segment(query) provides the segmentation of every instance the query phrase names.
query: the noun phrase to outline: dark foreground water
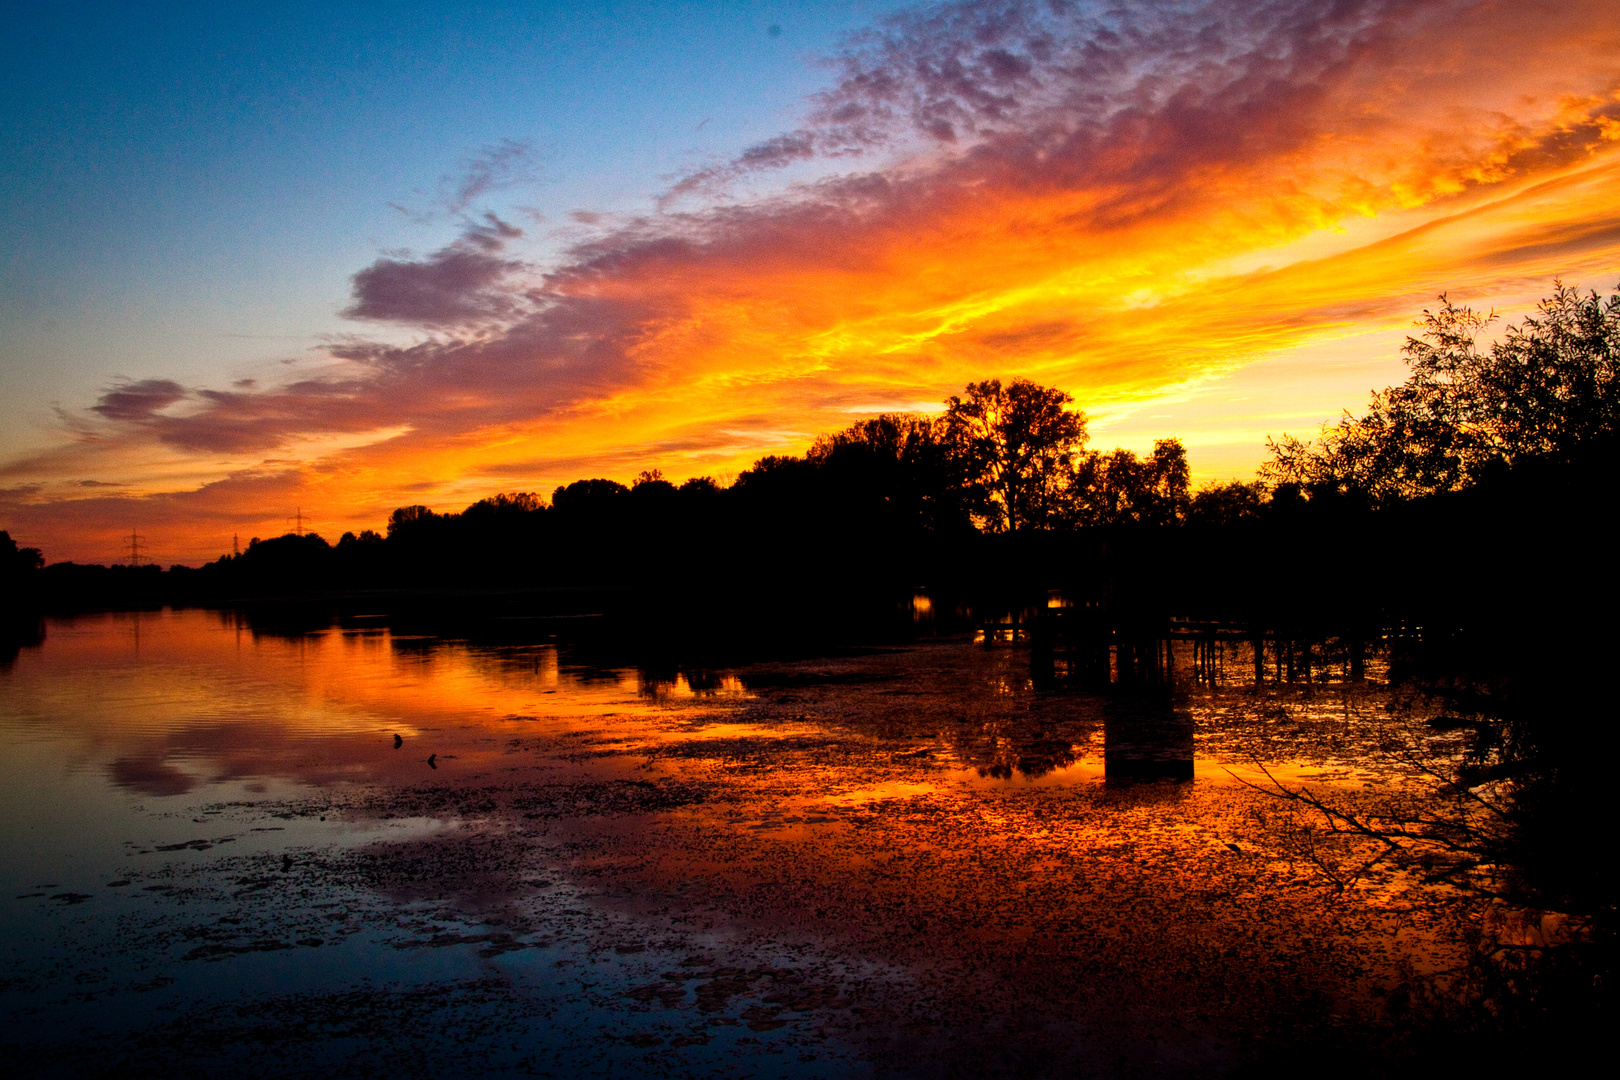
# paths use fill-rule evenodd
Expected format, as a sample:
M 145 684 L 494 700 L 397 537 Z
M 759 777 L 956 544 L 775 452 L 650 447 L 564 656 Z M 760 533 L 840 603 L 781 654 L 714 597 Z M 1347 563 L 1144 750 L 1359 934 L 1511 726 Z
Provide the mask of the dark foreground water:
M 382 619 L 356 618 L 315 634 L 259 635 L 230 615 L 194 611 L 60 620 L 0 673 L 1 1052 L 12 1075 L 474 1075 L 511 1072 L 561 1076 L 1210 1075 L 1277 1069 L 1320 1071 L 1380 1038 L 1392 990 L 1452 965 L 1480 910 L 1375 862 L 1293 804 L 1266 795 L 1266 774 L 1362 811 L 1424 800 L 1418 765 L 1454 751 L 1389 710 L 1377 685 L 1183 687 L 1173 711 L 1138 701 L 1034 686 L 1027 649 L 948 640 L 720 671 L 650 671 L 579 664 L 539 626 L 533 644 L 496 646 L 390 633 Z

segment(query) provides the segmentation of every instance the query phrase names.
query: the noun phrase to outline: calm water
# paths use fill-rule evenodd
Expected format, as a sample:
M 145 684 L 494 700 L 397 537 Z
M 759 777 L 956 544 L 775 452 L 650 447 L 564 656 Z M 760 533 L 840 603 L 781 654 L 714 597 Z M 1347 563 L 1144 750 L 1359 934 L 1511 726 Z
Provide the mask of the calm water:
M 1256 788 L 1270 775 L 1361 809 L 1422 802 L 1427 790 L 1393 745 L 1434 762 L 1455 751 L 1391 714 L 1377 686 L 1182 688 L 1174 705 L 1036 688 L 1027 649 L 944 641 L 732 670 L 659 672 L 585 664 L 538 628 L 534 643 L 496 647 L 391 632 L 381 617 L 289 637 L 258 633 L 231 615 L 193 611 L 59 620 L 0 673 L 5 978 L 0 979 L 0 1042 L 27 1073 L 445 1075 L 510 1072 L 562 1075 L 1168 1074 L 1216 1073 L 1378 1030 L 1384 994 L 1402 978 L 1451 964 L 1474 909 L 1376 864 L 1341 888 L 1324 873 L 1360 858 L 1355 846 Z

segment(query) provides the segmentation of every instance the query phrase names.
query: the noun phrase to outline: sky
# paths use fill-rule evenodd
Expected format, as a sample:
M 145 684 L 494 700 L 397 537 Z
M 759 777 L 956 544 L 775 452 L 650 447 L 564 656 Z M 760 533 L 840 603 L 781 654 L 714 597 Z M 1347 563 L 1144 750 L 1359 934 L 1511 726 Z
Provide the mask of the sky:
M 401 504 L 453 511 L 499 491 L 541 491 L 584 477 L 727 477 L 878 411 L 931 411 L 973 379 L 1027 377 L 1072 393 L 1098 449 L 1182 438 L 1197 482 L 1252 477 L 1269 435 L 1306 434 L 1404 376 L 1399 346 L 1437 296 L 1520 319 L 1558 280 L 1606 292 L 1620 284 L 1620 26 L 1611 0 L 1186 0 L 1117 4 L 1035 0 L 957 3 L 15 4 L 0 49 L 0 526 L 53 561 L 118 561 L 137 532 L 144 557 L 193 565 L 301 522 L 327 536 L 381 526 Z

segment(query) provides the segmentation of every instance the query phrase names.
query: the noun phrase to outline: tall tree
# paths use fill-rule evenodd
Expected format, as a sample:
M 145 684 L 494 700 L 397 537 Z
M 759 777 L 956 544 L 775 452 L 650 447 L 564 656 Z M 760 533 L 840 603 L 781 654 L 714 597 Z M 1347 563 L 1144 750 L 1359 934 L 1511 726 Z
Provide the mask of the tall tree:
M 969 384 L 964 395 L 947 398 L 944 422 L 947 440 L 962 469 L 977 524 L 988 531 L 1004 532 L 1057 527 L 1073 519 L 1076 460 L 1087 439 L 1085 414 L 1065 408 L 1074 400 L 1067 393 L 1019 378 L 1003 386 L 999 379 Z
M 1137 519 L 1143 523 L 1157 525 L 1174 525 L 1184 521 L 1190 507 L 1190 470 L 1185 447 L 1177 437 L 1155 440 L 1153 451 L 1144 463 L 1143 489 Z

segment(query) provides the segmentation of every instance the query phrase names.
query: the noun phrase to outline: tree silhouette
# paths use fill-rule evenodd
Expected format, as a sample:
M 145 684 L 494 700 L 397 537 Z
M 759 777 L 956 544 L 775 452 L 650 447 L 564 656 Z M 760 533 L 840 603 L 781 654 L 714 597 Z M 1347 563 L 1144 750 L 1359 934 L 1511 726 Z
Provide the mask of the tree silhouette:
M 1114 526 L 1130 524 L 1165 526 L 1178 524 L 1185 520 L 1191 503 L 1189 468 L 1184 444 L 1174 438 L 1157 440 L 1150 457 L 1140 460 L 1134 452 L 1120 447 L 1106 454 L 1094 452 L 1083 457 L 1077 470 L 1075 494 L 1079 524 Z
M 1185 447 L 1178 438 L 1156 440 L 1151 454 L 1145 463 L 1137 520 L 1148 525 L 1174 525 L 1184 521 L 1190 505 L 1190 471 Z
M 387 524 L 387 535 L 390 539 L 408 536 L 431 526 L 440 516 L 426 506 L 420 505 L 413 505 L 394 509 Z
M 40 549 L 29 547 L 19 547 L 8 531 L 0 530 L 0 575 L 8 579 L 25 575 L 43 566 L 43 559 Z
M 609 479 L 594 478 L 578 481 L 556 488 L 552 497 L 552 505 L 557 511 L 567 513 L 590 513 L 610 505 L 630 491 L 625 486 Z
M 1076 457 L 1087 441 L 1085 414 L 1064 408 L 1074 400 L 1067 393 L 1019 378 L 1003 386 L 999 379 L 969 384 L 964 395 L 947 398 L 944 422 L 947 439 L 961 466 L 975 521 L 989 532 L 1005 532 L 1056 527 L 1072 520 Z
M 1261 517 L 1266 505 L 1266 486 L 1259 482 L 1233 481 L 1207 485 L 1191 497 L 1188 509 L 1188 520 L 1195 525 L 1214 528 L 1229 528 L 1240 523 L 1256 521 Z
M 1537 313 L 1508 328 L 1501 339 L 1482 352 L 1476 341 L 1495 318 L 1452 303 L 1444 294 L 1438 311 L 1425 310 L 1418 322 L 1421 335 L 1409 338 L 1402 350 L 1412 373 L 1405 383 L 1374 394 L 1366 415 L 1354 418 L 1348 413 L 1310 442 L 1289 436 L 1267 440 L 1270 458 L 1261 469 L 1263 478 L 1275 485 L 1292 484 L 1313 495 L 1337 494 L 1380 505 L 1468 487 L 1528 457 L 1547 457 L 1567 461 L 1585 447 L 1613 440 L 1620 425 L 1620 294 L 1604 298 L 1555 283 L 1554 295 L 1541 301 Z
M 818 436 L 805 458 L 825 475 L 852 512 L 881 516 L 893 525 L 932 529 L 953 529 L 966 520 L 962 480 L 942 423 L 933 418 L 912 414 L 881 414 L 834 434 Z

